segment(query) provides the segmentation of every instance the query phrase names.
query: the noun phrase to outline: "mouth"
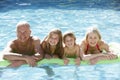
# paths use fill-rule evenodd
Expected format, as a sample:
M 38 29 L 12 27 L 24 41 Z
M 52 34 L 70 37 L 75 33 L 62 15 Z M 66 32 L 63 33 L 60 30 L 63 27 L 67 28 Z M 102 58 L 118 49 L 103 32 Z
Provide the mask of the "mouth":
M 96 42 L 90 42 L 91 45 L 96 45 Z
M 51 40 L 50 44 L 52 45 L 56 45 L 54 41 L 53 43 Z
M 22 42 L 25 42 L 27 39 L 27 37 L 21 37 L 18 39 Z
M 71 43 L 67 45 L 70 47 L 72 47 L 74 45 Z

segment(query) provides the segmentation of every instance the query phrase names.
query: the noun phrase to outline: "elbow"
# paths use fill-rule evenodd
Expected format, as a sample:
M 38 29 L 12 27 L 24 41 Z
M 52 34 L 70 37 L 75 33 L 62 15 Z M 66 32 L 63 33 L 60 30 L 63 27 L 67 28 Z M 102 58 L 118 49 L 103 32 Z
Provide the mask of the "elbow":
M 7 59 L 8 55 L 3 55 L 3 59 Z
M 3 59 L 8 60 L 9 60 L 10 56 L 10 55 L 5 54 L 4 56 L 3 54 Z

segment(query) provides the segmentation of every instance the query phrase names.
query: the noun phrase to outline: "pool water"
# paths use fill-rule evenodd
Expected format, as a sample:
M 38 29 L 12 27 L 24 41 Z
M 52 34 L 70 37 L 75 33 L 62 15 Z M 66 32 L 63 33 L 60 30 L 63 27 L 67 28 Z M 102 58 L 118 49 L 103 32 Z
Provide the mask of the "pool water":
M 15 69 L 11 68 L 3 69 L 1 67 L 0 72 L 0 78 L 1 76 L 0 80 L 17 80 L 15 79 L 20 80 L 120 80 L 120 73 L 118 69 L 119 66 L 120 68 L 120 63 L 118 64 L 114 64 L 98 65 L 90 65 L 92 66 L 86 65 L 88 66 L 84 65 L 79 66 L 71 65 L 67 66 L 51 65 L 47 65 L 35 67 L 22 66 L 18 68 L 13 68 Z
M 0 51 L 2 51 L 9 41 L 14 39 L 15 37 L 16 39 L 16 24 L 20 21 L 24 20 L 29 22 L 31 26 L 32 34 L 32 35 L 37 36 L 41 39 L 41 42 L 51 29 L 55 28 L 59 28 L 64 34 L 64 32 L 69 30 L 74 32 L 76 36 L 77 40 L 75 42 L 80 43 L 83 38 L 84 38 L 86 30 L 88 27 L 93 26 L 98 27 L 102 36 L 102 39 L 106 41 L 108 43 L 114 42 L 118 44 L 120 44 L 120 36 L 119 38 L 120 32 L 120 1 L 118 0 L 0 0 Z M 13 69 L 11 68 L 0 68 L 0 80 L 120 80 L 120 71 L 119 73 L 120 67 L 120 63 L 113 63 L 115 64 L 95 65 L 83 65 L 79 66 L 71 65 L 67 66 L 51 65 L 46 65 L 35 67 L 22 66 L 18 68 Z

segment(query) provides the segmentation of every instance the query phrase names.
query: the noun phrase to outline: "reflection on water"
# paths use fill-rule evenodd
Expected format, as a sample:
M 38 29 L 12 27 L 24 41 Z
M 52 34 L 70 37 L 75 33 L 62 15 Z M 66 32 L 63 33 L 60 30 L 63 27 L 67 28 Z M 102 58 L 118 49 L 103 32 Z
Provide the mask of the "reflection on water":
M 15 26 L 19 21 L 24 20 L 29 22 L 31 26 L 32 31 L 32 35 L 38 36 L 41 40 L 41 42 L 51 29 L 56 28 L 60 28 L 63 33 L 68 30 L 72 30 L 75 34 L 77 39 L 77 43 L 81 43 L 80 42 L 84 37 L 86 30 L 89 26 L 94 26 L 98 27 L 101 33 L 102 37 L 102 39 L 109 43 L 112 42 L 116 42 L 118 45 L 120 42 L 120 0 L 0 0 L 0 51 L 2 51 L 9 41 L 14 39 L 16 36 L 16 28 Z M 34 67 L 22 66 L 18 68 L 0 68 L 0 80 L 120 80 L 120 73 L 119 71 L 120 67 L 120 63 L 114 63 L 116 64 L 95 65 L 83 65 L 79 66 L 71 65 L 67 66 L 51 65 L 43 65 L 38 67 Z M 118 49 L 114 50 L 118 53 L 119 53 Z
M 22 66 L 18 68 L 14 69 L 13 68 L 9 68 L 3 69 L 5 68 L 0 68 L 0 80 L 6 80 L 10 78 L 11 78 L 10 80 L 119 80 L 120 78 L 120 74 L 118 66 L 119 67 L 120 67 L 120 63 L 115 63 L 113 64 L 107 64 L 99 65 L 101 64 L 95 65 L 83 65 L 79 66 L 71 65 L 66 66 L 52 65 L 54 64 L 50 65 L 43 65 L 38 67 L 34 67 Z M 19 76 L 19 79 L 18 78 Z
M 45 69 L 48 76 L 50 77 L 54 75 L 54 72 L 51 67 L 47 65 L 47 66 L 38 67 L 41 68 Z

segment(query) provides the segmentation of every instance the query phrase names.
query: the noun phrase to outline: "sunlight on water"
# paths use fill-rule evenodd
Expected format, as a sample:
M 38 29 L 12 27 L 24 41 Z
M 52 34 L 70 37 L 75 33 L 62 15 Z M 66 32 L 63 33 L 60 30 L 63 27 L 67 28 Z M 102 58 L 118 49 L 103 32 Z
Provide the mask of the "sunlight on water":
M 119 38 L 120 32 L 120 7 L 119 0 L 67 0 L 36 0 L 38 1 L 30 0 L 14 0 L 14 2 L 11 0 L 1 0 L 0 3 L 0 51 L 2 51 L 9 41 L 14 39 L 15 37 L 16 39 L 16 25 L 19 21 L 24 20 L 29 22 L 31 26 L 32 34 L 33 35 L 38 36 L 41 40 L 41 42 L 51 29 L 56 28 L 60 28 L 63 33 L 68 30 L 70 30 L 74 32 L 76 36 L 77 40 L 77 43 L 80 43 L 83 38 L 84 38 L 86 30 L 89 26 L 94 26 L 98 27 L 102 36 L 102 39 L 109 43 L 115 42 L 118 46 L 120 43 L 120 36 Z M 12 69 L 14 68 L 0 68 L 0 80 L 120 80 L 120 73 L 119 71 L 120 67 L 120 63 L 114 63 L 116 64 L 96 65 L 83 65 L 79 66 L 71 65 L 67 66 L 51 65 L 46 65 L 35 67 L 34 68 L 26 66 L 22 66 L 18 68 Z M 118 47 L 116 47 L 116 51 L 118 54 Z
M 32 79 L 37 80 L 92 80 L 90 79 L 95 80 L 119 80 L 120 76 L 119 68 L 117 67 L 120 67 L 120 63 L 118 64 L 114 64 L 98 65 L 85 65 L 77 66 L 73 65 L 65 66 L 47 65 L 36 67 L 32 68 L 32 67 L 25 66 L 21 66 L 21 67 L 15 69 L 11 68 L 0 68 L 0 79 L 2 80 L 6 80 L 10 78 L 12 80 L 17 80 L 15 79 L 22 80 L 34 80 Z
M 4 13 L 0 13 L 3 15 L 0 15 L 2 18 L 1 20 L 0 18 L 1 25 L 0 23 L 1 27 L 0 33 L 1 31 L 0 37 L 4 37 L 1 39 L 0 38 L 0 42 L 5 42 L 1 44 L 0 50 L 1 50 L 6 46 L 3 44 L 7 44 L 7 42 L 16 37 L 15 31 L 17 22 L 18 22 L 21 20 L 26 20 L 30 23 L 32 31 L 32 34 L 39 37 L 41 40 L 46 36 L 51 29 L 55 28 L 59 28 L 61 29 L 63 33 L 68 30 L 71 30 L 76 33 L 75 34 L 77 38 L 77 42 L 80 43 L 80 42 L 83 38 L 85 34 L 86 30 L 87 27 L 94 26 L 98 27 L 102 35 L 103 39 L 107 42 L 119 42 L 120 40 L 120 36 L 119 38 L 120 32 L 119 32 L 120 30 L 119 25 L 120 25 L 119 21 L 120 19 L 120 15 L 119 17 L 120 12 L 119 11 L 105 10 L 96 10 L 98 9 L 92 10 L 68 10 L 50 9 L 28 9 L 24 10 L 12 10 Z M 6 13 L 7 14 L 7 18 L 3 18 L 6 17 Z M 6 24 L 1 24 L 4 23 Z M 35 13 L 32 13 L 33 12 Z M 115 36 L 112 36 L 113 35 Z M 110 37 L 111 36 L 113 37 Z

